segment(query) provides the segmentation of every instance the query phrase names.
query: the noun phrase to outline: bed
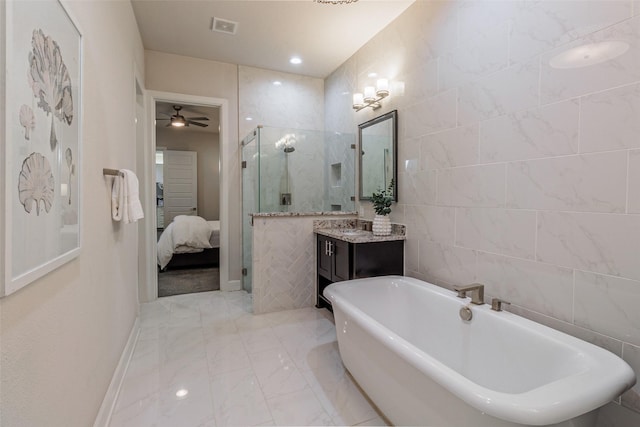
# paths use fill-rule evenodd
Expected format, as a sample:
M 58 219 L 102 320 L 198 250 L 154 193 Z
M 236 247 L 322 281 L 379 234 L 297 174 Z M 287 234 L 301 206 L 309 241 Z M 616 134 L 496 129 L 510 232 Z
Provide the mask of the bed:
M 177 268 L 202 267 L 206 266 L 213 267 L 219 267 L 220 221 L 208 221 L 201 217 L 181 215 L 175 217 L 173 221 L 164 229 L 157 243 L 158 253 L 157 263 L 162 271 Z

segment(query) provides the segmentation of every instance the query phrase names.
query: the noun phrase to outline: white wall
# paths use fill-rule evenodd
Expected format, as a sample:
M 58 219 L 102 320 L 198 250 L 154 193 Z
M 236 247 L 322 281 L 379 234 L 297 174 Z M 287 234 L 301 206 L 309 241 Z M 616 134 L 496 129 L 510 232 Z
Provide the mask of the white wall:
M 197 178 L 198 192 L 197 196 L 198 210 L 198 215 L 208 220 L 219 220 L 220 181 L 219 166 L 220 159 L 219 146 L 219 134 L 209 132 L 182 132 L 178 129 L 156 127 L 156 138 L 157 146 L 165 147 L 170 150 L 195 151 L 197 155 Z
M 222 168 L 228 168 L 230 179 L 228 215 L 229 221 L 229 280 L 239 280 L 241 276 L 242 260 L 241 233 L 241 191 L 240 154 L 238 134 L 238 99 L 237 66 L 232 64 L 223 63 L 164 53 L 146 50 L 145 55 L 145 84 L 147 89 L 174 93 L 227 99 L 229 103 L 229 113 L 228 146 L 219 148 L 227 152 L 226 158 L 231 159 L 228 165 L 222 165 Z
M 83 33 L 83 74 L 82 165 L 79 171 L 82 178 L 82 251 L 79 257 L 8 297 L 0 299 L 0 339 L 1 343 L 0 400 L 2 404 L 0 423 L 4 427 L 23 426 L 92 426 L 137 314 L 137 225 L 121 225 L 113 223 L 110 217 L 110 180 L 102 176 L 102 167 L 135 169 L 134 84 L 134 63 L 143 68 L 143 49 L 130 2 L 91 2 L 65 2 Z M 0 211 L 0 222 L 5 214 Z
M 602 346 L 623 357 L 640 373 L 640 169 L 640 2 L 623 1 L 575 1 L 518 2 L 484 1 L 417 2 L 325 80 L 326 127 L 348 130 L 373 117 L 397 108 L 399 112 L 399 204 L 393 207 L 392 220 L 407 224 L 406 273 L 447 287 L 478 281 L 485 284 L 487 293 L 512 302 L 511 310 Z M 573 46 L 609 40 L 628 41 L 629 51 L 613 60 L 589 67 L 562 70 L 550 67 L 549 59 Z M 405 94 L 384 100 L 382 110 L 351 111 L 351 94 L 372 83 L 369 72 L 405 83 Z M 640 410 L 640 384 L 622 397 L 622 405 Z M 613 405 L 605 414 L 625 414 L 640 423 L 639 416 Z M 373 213 L 367 203 L 367 217 Z

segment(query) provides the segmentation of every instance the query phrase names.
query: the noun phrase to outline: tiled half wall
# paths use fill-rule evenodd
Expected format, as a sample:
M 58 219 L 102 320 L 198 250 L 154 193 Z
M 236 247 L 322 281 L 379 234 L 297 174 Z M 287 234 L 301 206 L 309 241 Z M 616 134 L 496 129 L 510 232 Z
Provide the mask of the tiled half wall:
M 327 219 L 327 216 L 311 216 L 289 216 L 255 217 L 253 223 L 253 310 L 255 314 L 309 307 L 315 305 L 316 258 L 315 254 L 316 248 L 313 221 Z M 334 215 L 331 219 L 355 218 L 354 215 L 342 216 Z

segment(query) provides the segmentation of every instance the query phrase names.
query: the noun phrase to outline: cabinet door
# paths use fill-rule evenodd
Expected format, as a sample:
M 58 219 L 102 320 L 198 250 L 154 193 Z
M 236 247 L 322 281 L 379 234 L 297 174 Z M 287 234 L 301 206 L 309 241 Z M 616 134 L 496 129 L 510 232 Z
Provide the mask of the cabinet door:
M 319 235 L 317 237 L 317 268 L 318 274 L 332 281 L 332 257 L 329 256 L 328 251 L 328 243 L 330 240 L 326 237 Z
M 333 246 L 333 252 L 332 256 L 334 261 L 333 281 L 341 281 L 350 279 L 350 262 L 349 243 L 341 240 L 332 240 Z
M 374 242 L 354 244 L 353 254 L 354 260 L 354 274 L 353 278 L 362 278 L 389 275 L 400 275 L 404 274 L 404 270 L 403 241 L 390 241 L 388 242 Z

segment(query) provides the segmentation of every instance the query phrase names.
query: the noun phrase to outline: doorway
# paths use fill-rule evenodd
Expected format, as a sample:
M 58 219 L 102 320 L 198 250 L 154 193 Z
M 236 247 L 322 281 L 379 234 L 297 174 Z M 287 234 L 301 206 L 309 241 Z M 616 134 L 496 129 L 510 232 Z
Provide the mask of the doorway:
M 165 203 L 158 196 L 156 180 L 156 147 L 170 149 L 159 139 L 161 132 L 156 129 L 156 122 L 165 122 L 160 126 L 164 127 L 171 122 L 171 116 L 176 114 L 174 105 L 185 106 L 185 110 L 180 110 L 179 115 L 186 117 L 206 117 L 210 120 L 200 120 L 217 132 L 219 157 L 216 164 L 210 166 L 218 171 L 219 177 L 214 194 L 209 194 L 205 188 L 202 192 L 205 202 L 198 201 L 198 213 L 202 214 L 202 206 L 207 205 L 214 200 L 217 210 L 217 221 L 219 221 L 219 248 L 218 252 L 219 266 L 219 281 L 221 290 L 229 290 L 229 268 L 228 246 L 229 242 L 228 229 L 228 206 L 229 201 L 228 188 L 230 163 L 227 152 L 224 147 L 228 146 L 228 101 L 224 99 L 204 97 L 164 92 L 148 91 L 148 110 L 147 121 L 150 125 L 150 143 L 147 148 L 149 152 L 147 158 L 153 159 L 150 166 L 149 182 L 152 189 L 150 199 L 157 212 L 159 203 Z M 145 234 L 147 241 L 151 242 L 154 268 L 157 270 L 158 249 L 156 243 L 159 235 L 157 215 L 154 215 Z M 155 300 L 158 296 L 158 277 L 155 273 L 146 283 L 143 302 Z M 164 115 L 158 110 L 161 103 L 169 105 L 169 115 Z M 197 109 L 212 108 L 217 110 L 217 114 L 205 113 L 199 113 Z M 164 224 L 160 224 L 161 231 L 166 228 L 167 222 L 165 218 Z M 187 106 L 193 110 L 187 111 Z M 166 120 L 155 120 L 157 118 Z
M 219 270 L 220 234 L 220 192 L 219 107 L 200 106 L 183 103 L 156 101 L 156 208 L 158 236 L 158 297 L 217 290 L 220 290 Z

